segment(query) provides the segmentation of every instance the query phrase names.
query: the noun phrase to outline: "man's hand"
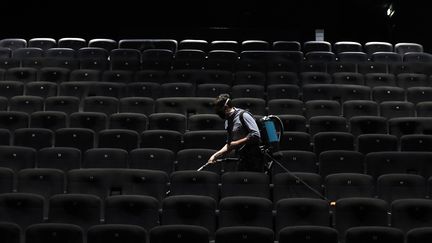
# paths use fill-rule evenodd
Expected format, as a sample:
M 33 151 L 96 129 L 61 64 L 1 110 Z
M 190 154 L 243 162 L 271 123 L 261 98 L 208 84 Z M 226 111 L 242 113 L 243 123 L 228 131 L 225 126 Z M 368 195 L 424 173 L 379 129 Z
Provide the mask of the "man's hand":
M 209 159 L 207 163 L 212 164 L 217 162 L 216 158 L 213 154 Z

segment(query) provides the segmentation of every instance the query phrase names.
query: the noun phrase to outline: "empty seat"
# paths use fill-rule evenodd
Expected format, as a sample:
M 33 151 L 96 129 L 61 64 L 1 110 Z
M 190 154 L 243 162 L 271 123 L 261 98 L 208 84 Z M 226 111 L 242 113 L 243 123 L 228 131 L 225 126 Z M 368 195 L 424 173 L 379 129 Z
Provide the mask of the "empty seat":
M 161 129 L 163 130 L 148 130 L 144 131 L 141 135 L 141 143 L 140 147 L 143 148 L 162 148 L 171 150 L 175 152 L 176 152 L 181 149 L 182 133 L 181 133 L 177 131 L 169 130 L 165 130 Z
M 124 129 L 108 129 L 99 131 L 98 136 L 98 148 L 118 148 L 123 149 L 129 152 L 130 151 L 138 147 L 139 143 L 139 133 L 135 131 Z
M 54 131 L 61 128 L 65 128 L 67 124 L 67 115 L 65 112 L 59 111 L 39 111 L 32 113 L 30 116 L 30 127 L 33 128 L 45 128 Z
M 58 83 L 68 81 L 69 79 L 70 70 L 66 68 L 56 67 L 44 67 L 39 70 L 38 76 L 38 80 L 40 81 L 44 81 Z
M 208 46 L 209 44 L 206 40 L 196 39 L 183 39 L 185 40 L 181 40 L 178 44 L 178 48 L 179 50 L 186 49 L 196 49 L 201 50 L 205 52 L 208 50 Z
M 388 130 L 387 119 L 383 117 L 377 116 L 355 116 L 349 119 L 350 128 L 350 132 L 356 137 L 359 135 L 364 134 L 374 133 L 374 134 L 378 133 L 379 134 L 386 134 Z
M 143 114 L 148 116 L 149 115 L 153 113 L 154 113 L 155 107 L 154 101 L 152 98 L 146 97 L 124 97 L 119 100 L 119 112 L 124 113 L 138 113 Z
M 294 51 L 300 51 L 301 47 L 301 44 L 297 41 L 284 41 L 280 40 L 282 41 L 274 41 L 272 44 L 273 49 L 276 50 Z
M 55 147 L 69 147 L 76 148 L 83 152 L 95 146 L 95 131 L 88 128 L 63 128 L 55 131 Z
M 88 42 L 88 46 L 91 47 L 97 47 L 102 48 L 108 51 L 110 51 L 113 49 L 117 48 L 118 44 L 117 41 L 110 39 L 100 38 L 96 38 L 94 39 L 90 39 Z
M 432 238 L 431 239 L 432 233 L 431 235 L 432 230 L 431 227 L 422 227 L 418 228 L 415 228 L 406 232 L 406 242 L 409 243 L 416 243 L 427 242 L 431 240 Z
M 147 116 L 143 114 L 131 113 L 115 113 L 117 114 L 112 114 L 109 118 L 109 129 L 125 129 L 135 131 L 139 134 L 140 134 L 145 130 L 147 129 L 148 123 L 148 118 Z
M 365 74 L 365 85 L 370 86 L 368 87 L 385 86 L 396 86 L 396 79 L 394 75 L 392 74 L 380 73 L 376 72 L 378 73 L 369 73 Z
M 16 146 L 20 146 L 29 147 L 33 148 L 37 150 L 48 147 L 52 147 L 54 143 L 54 132 L 51 130 L 44 128 L 22 128 L 15 130 L 13 144 Z
M 303 43 L 302 51 L 305 53 L 312 51 L 329 51 L 333 50 L 330 48 L 332 47 L 330 43 L 325 41 L 307 41 Z
M 348 132 L 347 123 L 347 122 L 346 118 L 338 116 L 326 116 L 322 115 L 324 116 L 315 116 L 310 118 L 309 121 L 309 132 L 311 136 L 312 136 L 320 132 Z
M 333 76 L 333 80 L 335 84 L 341 84 L 360 85 L 364 85 L 364 75 L 360 73 L 350 72 L 336 72 L 331 76 Z
M 48 222 L 53 223 L 63 223 L 74 224 L 79 226 L 86 231 L 90 226 L 100 224 L 102 201 L 97 196 L 91 195 L 73 194 L 58 194 L 53 196 L 49 199 L 48 218 Z
M 42 50 L 46 50 L 50 48 L 53 48 L 57 46 L 57 42 L 55 39 L 51 38 L 31 38 L 28 42 L 28 47 L 32 47 L 41 48 Z
M 311 100 L 305 102 L 305 117 L 308 119 L 315 116 L 339 116 L 341 113 L 341 107 L 339 103 L 339 102 L 332 100 Z
M 431 117 L 432 115 L 431 108 L 432 110 L 432 102 L 428 101 L 422 101 L 418 103 L 417 102 L 416 107 L 417 117 Z
M 84 230 L 80 227 L 76 225 L 64 223 L 39 223 L 29 226 L 25 231 L 25 241 L 29 243 L 40 243 L 47 242 L 45 243 L 53 242 L 57 242 L 62 241 L 60 242 L 83 243 L 85 236 Z
M 365 155 L 371 152 L 390 151 L 397 151 L 398 149 L 398 139 L 396 136 L 388 134 L 360 134 L 357 138 L 357 150 L 361 153 L 365 154 Z
M 37 153 L 37 168 L 48 168 L 57 169 L 66 172 L 72 169 L 77 169 L 81 167 L 81 151 L 76 148 L 70 147 L 54 147 L 50 148 L 46 148 L 40 149 Z
M 308 226 L 298 226 L 286 227 L 279 231 L 278 236 L 279 234 L 279 242 L 282 243 L 296 242 L 301 243 L 320 243 L 318 242 L 334 243 L 338 242 L 338 232 L 336 229 L 326 226 Z
M 359 152 L 355 151 L 333 150 L 331 151 L 325 151 L 319 154 L 319 173 L 323 178 L 330 174 L 341 173 L 360 173 L 360 174 L 364 172 L 364 156 Z
M 169 130 L 177 131 L 183 133 L 184 133 L 186 129 L 186 116 L 182 114 L 168 113 L 154 113 L 150 115 L 149 116 L 149 129 L 152 130 L 160 130 L 158 129 Z
M 388 63 L 386 64 L 394 63 L 398 63 L 402 62 L 402 55 L 397 53 L 391 52 L 376 52 L 371 55 L 371 61 L 381 63 Z
M 187 122 L 187 130 L 191 131 L 208 130 L 224 130 L 224 120 L 218 117 L 217 115 L 213 114 L 196 114 L 194 115 L 190 115 Z
M 278 162 L 284 167 L 290 171 L 295 172 L 300 172 L 317 173 L 318 169 L 317 164 L 317 158 L 315 153 L 309 151 L 291 150 L 282 150 L 272 155 L 278 160 Z M 272 168 L 272 175 L 277 175 L 275 174 L 287 172 L 279 164 L 273 163 Z
M 213 172 L 207 171 L 176 171 L 171 173 L 170 180 L 170 190 L 169 195 L 175 196 L 176 195 L 196 195 L 207 196 L 219 201 L 219 188 L 218 184 L 220 180 L 219 175 Z
M 133 150 L 129 152 L 129 167 L 132 168 L 139 169 L 158 170 L 166 172 L 168 174 L 172 173 L 174 169 L 175 153 L 169 149 L 157 148 L 139 148 Z
M 319 174 L 313 173 L 296 172 L 294 173 L 279 173 L 273 177 L 273 202 L 277 202 L 284 198 L 313 198 L 324 199 L 323 192 L 322 183 L 322 179 Z
M 0 192 L 1 194 L 6 193 L 12 193 L 15 188 L 15 174 L 13 170 L 9 168 L 2 167 L 1 169 L 0 167 Z
M 394 200 L 408 198 L 425 198 L 426 194 L 426 181 L 423 177 L 419 175 L 409 174 L 387 174 L 377 177 L 377 196 L 391 204 Z
M 161 97 L 191 97 L 195 96 L 195 89 L 193 84 L 189 83 L 166 83 L 161 85 Z
M 119 195 L 144 195 L 153 197 L 160 202 L 165 197 L 167 189 L 168 176 L 165 172 L 152 170 L 132 169 L 124 169 L 116 168 L 112 169 L 102 168 L 96 168 L 94 169 L 82 169 L 72 170 L 68 172 L 67 184 L 68 188 L 68 193 L 85 194 L 92 194 L 104 199 L 110 196 Z
M 25 39 L 19 38 L 5 38 L 0 40 L 0 47 L 6 47 L 11 49 L 12 50 L 18 49 L 19 48 L 23 48 L 27 47 L 27 42 Z
M 257 197 L 270 198 L 269 177 L 263 173 L 255 172 L 250 172 L 240 171 L 238 172 L 227 172 L 222 175 L 221 180 L 221 197 L 240 196 L 248 196 Z
M 204 61 L 206 57 L 206 53 L 204 51 L 195 49 L 183 49 L 177 51 L 173 62 L 173 69 L 202 69 L 204 65 Z
M 432 222 L 430 217 L 432 206 L 430 199 L 399 199 L 392 202 L 391 207 L 391 213 L 392 211 L 391 220 L 391 226 L 395 228 L 401 229 L 405 233 L 412 229 L 417 228 L 424 227 L 428 227 L 432 226 Z
M 99 112 L 75 112 L 69 115 L 69 124 L 70 128 L 86 128 L 91 129 L 96 132 L 103 130 L 107 128 L 107 121 L 108 119 L 106 114 Z
M 299 95 L 300 91 L 299 87 L 297 85 L 283 84 L 274 84 L 272 85 L 268 85 L 267 88 L 267 100 L 272 101 L 270 100 L 277 99 L 299 99 Z
M 341 240 L 345 234 L 346 230 L 347 230 L 353 227 L 364 226 L 388 226 L 388 218 L 389 204 L 385 201 L 381 199 L 371 198 L 343 198 L 336 201 L 336 205 L 334 210 L 335 218 L 335 229 L 337 229 L 340 234 Z
M 26 89 L 25 94 L 27 95 L 40 97 L 45 98 L 58 95 L 57 94 L 57 85 L 54 83 L 48 82 L 39 81 L 35 82 L 30 82 L 26 84 L 25 89 Z
M 128 154 L 126 150 L 115 148 L 95 148 L 87 150 L 83 155 L 83 159 L 82 166 L 84 168 L 127 168 L 127 162 Z
M 71 81 L 69 82 L 64 82 L 59 85 L 59 95 L 62 96 L 69 96 L 76 97 L 80 99 L 85 97 L 88 96 L 90 90 L 91 84 L 92 83 L 86 82 L 76 81 Z
M 8 99 L 9 99 L 14 96 L 19 96 L 24 95 L 24 83 L 19 81 L 2 81 L 0 84 L 0 96 L 2 96 Z
M 283 114 L 290 115 L 303 115 L 304 104 L 302 101 L 294 99 L 276 99 L 268 101 L 268 106 L 269 112 L 270 114 L 279 115 L 285 115 Z
M 219 228 L 225 227 L 238 226 L 256 226 L 268 228 L 273 229 L 272 203 L 269 199 L 256 197 L 235 196 L 233 197 L 227 197 L 220 200 L 219 205 Z
M 432 147 L 432 137 L 431 135 L 419 134 L 409 134 L 405 135 L 400 136 L 400 150 L 403 151 L 431 151 L 432 153 L 431 145 Z
M 364 197 L 373 198 L 375 195 L 374 180 L 372 176 L 359 173 L 335 173 L 335 174 L 326 175 L 324 183 L 325 189 L 325 194 L 328 200 L 335 202 L 339 199 L 343 198 L 356 197 Z
M 289 198 L 287 199 L 283 199 L 276 202 L 275 232 L 280 232 L 283 228 L 293 226 L 309 225 L 320 226 L 328 226 L 330 218 L 330 211 L 329 204 L 325 200 L 312 198 Z
M 300 131 L 298 132 L 294 131 L 284 132 L 282 135 L 281 142 L 279 146 L 280 150 L 296 150 L 311 151 L 311 139 L 310 134 L 306 133 L 305 130 L 304 131 Z
M 306 61 L 311 62 L 322 62 L 327 63 L 332 62 L 336 60 L 336 56 L 333 52 L 321 51 L 313 51 L 306 53 L 305 58 Z
M 421 44 L 417 43 L 408 43 L 402 42 L 400 43 L 396 43 L 394 47 L 395 47 L 395 52 L 400 54 L 404 54 L 408 52 L 423 52 L 423 47 Z
M 140 71 L 136 71 L 134 75 L 134 82 L 149 82 L 162 83 L 166 81 L 166 77 L 167 73 L 165 71 L 157 70 L 138 70 Z
M 349 41 L 337 41 L 339 42 L 335 42 L 333 46 L 334 48 L 335 53 L 348 52 L 355 52 L 362 51 L 362 46 L 359 42 Z
M 110 196 L 105 199 L 104 216 L 106 224 L 121 224 L 136 225 L 141 227 L 148 231 L 153 228 L 159 225 L 159 202 L 154 198 L 149 196 L 139 195 L 116 195 L 114 196 Z
M 21 227 L 13 223 L 3 222 L 1 223 L 0 224 L 0 232 L 2 241 L 8 242 L 11 243 L 18 243 L 22 242 L 22 231 Z
M 35 167 L 36 157 L 36 150 L 32 148 L 28 147 L 12 146 L 0 146 L 0 163 L 1 167 L 6 167 L 11 169 L 15 171 L 18 171 L 25 168 L 31 168 Z
M 42 223 L 44 220 L 44 199 L 42 196 L 30 193 L 5 193 L 0 195 L 0 220 L 3 222 L 7 222 L 14 223 L 18 225 L 23 229 L 30 225 L 38 223 Z
M 393 46 L 391 43 L 385 42 L 366 42 L 364 45 L 364 49 L 367 54 L 370 55 L 377 52 L 393 52 Z
M 41 111 L 43 110 L 44 100 L 43 98 L 36 96 L 13 96 L 9 101 L 9 110 L 12 111 L 21 111 L 30 114 L 36 111 Z
M 427 76 L 425 74 L 411 73 L 405 73 L 401 74 L 398 74 L 397 77 L 397 82 L 398 86 L 406 89 L 412 87 L 421 87 L 430 86 L 430 82 L 427 80 Z
M 274 241 L 274 232 L 271 230 L 266 228 L 249 226 L 235 226 L 231 227 L 220 228 L 216 231 L 215 238 L 215 243 L 235 242 L 242 243 L 270 243 Z
M 82 69 L 78 69 L 76 70 L 72 70 L 70 73 L 69 80 L 72 81 L 100 81 L 101 72 L 100 70 Z
M 132 82 L 133 80 L 133 71 L 127 70 L 104 70 L 101 76 L 101 81 L 108 82 L 127 83 Z
M 384 243 L 404 243 L 404 234 L 401 230 L 385 226 L 360 226 L 358 227 L 352 227 L 346 231 L 345 240 L 346 243 L 357 243 L 374 241 L 378 241 Z
M 405 101 L 383 101 L 385 102 L 381 102 L 379 106 L 380 110 L 380 115 L 387 118 L 388 119 L 399 117 L 414 117 L 415 115 L 415 106 L 413 103 Z
M 343 101 L 342 110 L 343 116 L 348 119 L 349 119 L 355 116 L 378 116 L 378 106 L 377 102 L 369 100 L 349 100 L 344 102 Z
M 109 51 L 103 48 L 97 47 L 84 47 L 77 50 L 77 59 L 79 60 L 80 64 L 80 69 L 88 69 L 101 70 L 105 70 L 109 68 L 108 55 L 109 57 Z
M 165 49 L 147 49 L 142 52 L 142 69 L 167 70 L 171 69 L 173 60 L 173 55 L 174 57 L 173 51 Z
M 12 132 L 16 129 L 21 128 L 25 128 L 29 127 L 29 121 L 30 119 L 28 114 L 20 111 L 0 111 L 0 124 L 2 128 L 7 129 Z
M 201 243 L 205 243 L 209 242 L 210 236 L 209 231 L 205 228 L 201 226 L 189 225 L 161 225 L 163 226 L 158 226 L 149 231 L 149 236 L 150 242 L 155 243 L 162 243 L 171 242 L 186 243 L 190 242 Z
M 65 175 L 63 171 L 57 169 L 45 168 L 31 168 L 20 170 L 17 174 L 17 191 L 24 193 L 32 193 L 40 195 L 47 199 L 56 194 L 61 194 L 65 192 Z
M 429 101 L 429 96 L 432 92 L 432 87 L 410 87 L 406 89 L 406 100 L 415 104 L 425 101 Z
M 226 144 L 227 135 L 225 130 L 217 130 L 213 131 L 209 130 L 202 130 L 200 131 L 188 131 L 184 133 L 183 138 L 184 149 L 202 148 L 207 149 L 213 149 L 218 150 Z
M 176 156 L 177 160 L 176 170 L 180 171 L 183 170 L 196 170 L 205 164 L 206 164 L 211 155 L 212 155 L 217 151 L 212 149 L 183 149 L 178 151 Z M 221 172 L 221 163 L 215 163 L 205 167 L 203 170 L 207 171 L 211 171 L 220 174 Z
M 81 38 L 78 38 L 66 37 L 64 38 L 60 38 L 57 43 L 59 48 L 71 48 L 75 50 L 77 50 L 79 49 L 87 46 L 87 42 L 85 39 Z
M 332 150 L 354 150 L 354 137 L 351 133 L 343 132 L 321 132 L 316 134 L 315 134 L 312 138 L 314 146 L 314 151 L 318 156 L 321 152 L 325 151 Z
M 323 72 L 301 72 L 299 75 L 301 85 L 312 84 L 328 84 L 332 83 L 332 78 L 330 74 Z
M 340 97 L 335 97 L 337 92 L 336 91 L 337 86 L 332 84 L 307 84 L 302 87 L 302 97 L 303 101 L 316 100 L 331 100 L 339 98 Z
M 113 224 L 108 224 L 104 225 L 97 225 L 90 227 L 87 233 L 87 243 L 112 243 L 133 242 L 146 242 L 148 237 L 147 231 L 141 227 L 133 225 Z
M 126 85 L 121 83 L 112 82 L 92 82 L 89 87 L 88 96 L 105 96 L 109 98 L 113 97 L 116 98 L 120 98 L 124 96 L 124 91 L 126 87 Z
M 139 69 L 140 69 L 141 55 L 140 51 L 135 49 L 127 49 L 121 48 L 119 49 L 114 49 L 110 51 L 110 66 L 111 70 L 130 70 L 135 71 Z
M 403 88 L 397 87 L 385 86 L 382 86 L 378 87 L 373 87 L 371 93 L 372 97 L 372 101 L 373 100 L 379 103 L 385 101 L 404 101 L 405 99 L 405 91 Z
M 362 52 L 343 52 L 336 55 L 338 56 L 338 60 L 342 62 L 350 62 L 358 64 L 358 70 L 360 71 L 360 65 L 364 65 L 368 60 L 368 57 L 366 53 Z M 363 72 L 359 72 L 362 73 L 364 73 Z
M 190 195 L 178 195 L 176 196 L 171 196 L 164 199 L 162 203 L 161 225 L 176 225 L 180 224 L 185 225 L 192 225 L 201 226 L 205 228 L 209 231 L 211 237 L 213 236 L 216 230 L 216 203 L 215 199 L 206 196 Z

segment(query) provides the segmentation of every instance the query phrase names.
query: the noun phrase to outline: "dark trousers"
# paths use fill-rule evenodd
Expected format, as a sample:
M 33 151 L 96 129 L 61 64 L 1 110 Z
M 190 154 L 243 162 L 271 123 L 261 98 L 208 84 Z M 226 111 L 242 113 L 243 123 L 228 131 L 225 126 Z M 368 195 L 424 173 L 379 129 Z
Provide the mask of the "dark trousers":
M 261 151 L 261 149 L 257 146 L 252 145 L 241 149 L 243 150 L 238 153 L 239 161 L 237 162 L 237 166 L 236 170 L 239 171 L 247 171 L 260 172 L 264 172 L 264 156 Z

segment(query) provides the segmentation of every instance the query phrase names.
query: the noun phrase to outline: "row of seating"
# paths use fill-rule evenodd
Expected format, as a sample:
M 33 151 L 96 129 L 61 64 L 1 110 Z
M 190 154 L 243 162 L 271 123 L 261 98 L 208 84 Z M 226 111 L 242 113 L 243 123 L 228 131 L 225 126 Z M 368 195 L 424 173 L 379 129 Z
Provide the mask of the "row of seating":
M 214 240 L 211 240 L 209 232 L 204 227 L 191 225 L 170 225 L 158 226 L 148 232 L 140 227 L 132 225 L 109 224 L 92 226 L 87 233 L 77 225 L 57 223 L 42 223 L 32 225 L 27 229 L 23 230 L 18 226 L 10 224 L 2 224 L 0 229 L 3 233 L 2 238 L 6 240 L 10 243 L 17 243 L 24 242 L 20 239 L 24 238 L 26 243 L 30 243 L 53 242 L 58 241 L 74 243 L 117 243 L 121 242 L 128 243 L 137 242 L 148 243 L 158 243 L 173 242 L 184 243 L 188 242 L 205 243 L 213 242 L 218 243 L 232 242 L 265 243 L 272 243 L 277 242 L 286 243 L 293 242 L 304 243 L 314 241 L 333 243 L 338 243 L 339 232 L 333 228 L 322 226 L 288 226 L 281 230 L 276 234 L 271 230 L 263 227 L 247 226 L 238 226 L 224 227 L 217 230 L 214 236 Z M 384 226 L 359 226 L 352 227 L 346 231 L 346 235 L 342 237 L 342 241 L 346 243 L 358 243 L 378 240 L 383 243 L 409 243 L 430 242 L 431 229 L 427 227 L 421 227 L 415 228 L 405 233 L 398 229 Z M 277 237 L 279 241 L 273 241 Z
M 410 100 L 405 102 L 405 94 L 387 87 L 378 87 L 372 91 L 373 100 L 368 99 L 365 94 L 360 94 L 352 100 L 348 99 L 339 101 L 328 99 L 332 94 L 323 94 L 315 99 L 304 101 L 296 99 L 272 99 L 267 102 L 261 98 L 232 98 L 233 106 L 248 110 L 258 117 L 269 114 L 276 115 L 296 115 L 303 116 L 309 119 L 316 116 L 342 116 L 349 118 L 356 116 L 382 116 L 387 118 L 402 117 L 431 117 L 430 110 L 431 103 L 424 92 L 423 97 L 414 96 L 419 90 L 412 89 L 408 95 Z M 104 114 L 108 116 L 119 113 L 135 113 L 150 116 L 160 115 L 164 113 L 166 118 L 171 116 L 180 115 L 186 118 L 193 115 L 214 115 L 214 98 L 206 97 L 168 97 L 153 99 L 146 97 L 128 97 L 118 98 L 106 96 L 88 96 L 81 99 L 71 96 L 52 96 L 47 98 L 31 95 L 19 95 L 11 96 L 9 100 L 4 97 L 0 97 L 0 109 L 4 115 L 10 113 L 26 113 L 30 115 L 35 112 L 62 112 L 69 115 L 79 112 L 95 112 Z M 347 92 L 358 89 L 351 87 L 347 87 Z
M 340 103 L 351 100 L 370 100 L 378 102 L 389 101 L 407 101 L 415 104 L 424 101 L 431 101 L 429 96 L 432 92 L 432 87 L 410 87 L 405 89 L 400 87 L 386 86 L 366 87 L 368 86 L 341 84 L 307 84 L 300 88 L 296 85 L 269 85 L 266 92 L 264 86 L 258 85 L 235 85 L 231 87 L 221 84 L 201 84 L 195 88 L 193 84 L 187 83 L 168 83 L 160 85 L 153 83 L 133 83 L 125 84 L 109 82 L 64 82 L 58 85 L 54 83 L 40 81 L 25 83 L 17 81 L 1 81 L 0 86 L 0 98 L 7 107 L 7 99 L 17 96 L 21 100 L 27 98 L 30 103 L 38 102 L 44 98 L 56 97 L 55 99 L 73 99 L 66 96 L 78 98 L 77 103 L 84 98 L 93 99 L 105 99 L 107 103 L 118 103 L 120 99 L 138 102 L 147 102 L 148 108 L 169 111 L 185 113 L 185 109 L 189 109 L 188 113 L 201 112 L 210 112 L 214 100 L 219 94 L 228 93 L 237 105 L 259 106 L 261 108 L 283 102 L 295 102 L 300 103 L 315 100 L 325 100 L 336 101 Z M 194 102 L 198 102 L 202 106 L 200 111 L 195 111 Z M 171 109 L 167 109 L 167 103 L 171 103 Z M 144 112 L 138 112 L 148 114 L 147 108 Z
M 204 85 L 212 85 L 213 88 L 230 90 L 237 86 L 244 85 L 248 85 L 250 89 L 255 89 L 260 88 L 261 93 L 273 87 L 285 87 L 297 86 L 299 89 L 311 84 L 322 85 L 355 85 L 372 87 L 381 86 L 394 86 L 403 88 L 418 87 L 431 87 L 430 77 L 426 75 L 417 73 L 405 73 L 396 75 L 384 73 L 369 73 L 365 75 L 352 72 L 339 72 L 332 75 L 324 72 L 303 72 L 298 75 L 291 72 L 275 72 L 267 73 L 252 71 L 244 71 L 233 73 L 216 70 L 208 72 L 198 71 L 173 71 L 167 74 L 155 71 L 143 72 L 134 74 L 120 71 L 105 71 L 100 79 L 100 71 L 90 70 L 75 70 L 69 75 L 60 73 L 61 70 L 51 69 L 44 69 L 44 74 L 31 73 L 34 71 L 27 68 L 15 68 L 6 71 L 5 78 L 1 83 L 19 83 L 23 85 L 30 83 L 39 82 L 43 84 L 61 85 L 67 83 L 117 83 L 117 85 L 146 84 L 155 86 L 162 86 L 170 84 L 176 84 L 180 86 L 188 85 L 188 88 L 196 89 Z M 179 96 L 184 96 L 188 94 L 194 94 L 194 92 L 176 94 Z
M 296 41 L 285 41 L 245 40 L 240 42 L 232 40 L 214 40 L 210 41 L 197 39 L 186 39 L 182 40 L 168 39 L 122 39 L 118 40 L 110 39 L 93 39 L 87 40 L 83 38 L 75 38 L 65 37 L 57 40 L 52 38 L 32 38 L 28 40 L 21 38 L 4 38 L 0 40 L 0 47 L 14 49 L 29 47 L 40 48 L 44 50 L 51 48 L 70 48 L 76 50 L 86 47 L 96 47 L 103 48 L 109 51 L 119 48 L 129 48 L 142 50 L 151 49 L 165 49 L 173 51 L 185 49 L 196 49 L 204 51 L 215 50 L 230 50 L 234 51 L 257 50 L 267 50 L 271 49 L 276 50 L 305 51 L 303 52 L 318 51 L 332 51 L 332 45 L 336 53 L 351 51 L 349 52 L 364 51 L 369 54 L 380 51 L 384 51 L 400 53 L 411 52 L 423 52 L 423 46 L 418 43 L 397 43 L 393 44 L 388 42 L 368 42 L 363 44 L 353 41 L 340 41 L 332 43 L 325 41 L 307 41 L 303 43 Z
M 408 198 L 430 198 L 432 194 L 432 177 L 426 178 L 418 174 L 398 173 L 385 173 L 373 178 L 374 171 L 368 171 L 368 174 L 361 173 L 362 164 L 355 165 L 355 161 L 348 165 L 334 163 L 328 159 L 333 154 L 327 153 L 320 157 L 319 168 L 319 174 L 314 172 L 287 172 L 275 163 L 272 176 L 263 173 L 251 172 L 226 172 L 221 175 L 210 171 L 199 171 L 189 170 L 173 171 L 169 174 L 159 170 L 112 168 L 73 168 L 71 163 L 69 172 L 53 168 L 27 168 L 15 172 L 11 169 L 4 167 L 0 168 L 1 182 L 0 193 L 10 193 L 15 192 L 34 193 L 48 198 L 56 194 L 71 193 L 93 194 L 101 198 L 105 198 L 111 195 L 148 195 L 161 202 L 166 196 L 187 195 L 197 195 L 210 197 L 217 201 L 224 198 L 234 196 L 245 196 L 266 198 L 272 200 L 275 205 L 281 200 L 287 198 L 314 198 L 335 201 L 342 198 L 355 197 L 379 198 L 390 203 L 394 200 Z M 291 169 L 295 167 L 284 161 L 283 165 Z M 140 177 L 146 177 L 144 181 L 134 181 Z M 301 170 L 307 171 L 309 165 L 305 165 Z M 80 161 L 70 161 L 78 165 Z M 125 187 L 133 187 L 136 189 L 129 189 Z M 310 188 L 303 184 L 304 181 Z M 313 161 L 305 161 L 309 164 Z M 335 168 L 330 167 L 335 164 Z
M 0 70 L 0 80 L 5 81 L 20 81 L 26 83 L 28 82 L 39 81 L 59 83 L 70 81 L 93 81 L 116 82 L 125 84 L 135 82 L 150 82 L 159 84 L 170 83 L 190 83 L 195 85 L 204 84 L 224 84 L 230 86 L 242 84 L 250 84 L 266 86 L 273 85 L 289 84 L 301 86 L 308 84 L 344 84 L 378 86 L 371 83 L 381 81 L 381 85 L 392 86 L 398 85 L 402 87 L 419 86 L 428 86 L 430 75 L 408 70 L 403 73 L 388 73 L 384 70 L 375 70 L 364 74 L 353 71 L 338 71 L 331 74 L 321 70 L 313 70 L 296 73 L 287 71 L 273 71 L 269 72 L 251 71 L 241 71 L 233 72 L 221 70 L 171 70 L 166 72 L 158 70 L 144 70 L 135 72 L 123 70 L 107 70 L 103 71 L 90 69 L 83 69 L 70 71 L 64 68 L 43 68 L 39 70 L 27 67 L 18 67 L 5 70 Z
M 142 141 L 141 149 L 129 144 L 123 145 L 101 141 L 100 144 L 110 144 L 104 147 L 94 148 L 92 140 L 86 141 L 82 138 L 73 137 L 74 133 L 59 132 L 55 147 L 41 139 L 41 145 L 22 142 L 21 146 L 1 146 L 2 167 L 11 168 L 15 171 L 27 168 L 54 168 L 65 170 L 80 168 L 132 168 L 151 169 L 164 171 L 168 174 L 175 170 L 196 170 L 206 163 L 208 159 L 216 150 L 209 148 L 189 148 L 190 146 L 183 147 L 176 141 L 169 141 L 169 137 L 165 138 L 166 144 L 160 145 L 153 145 L 151 140 Z M 356 151 L 351 140 L 336 136 L 332 133 L 319 133 L 315 136 L 313 152 L 309 141 L 293 141 L 291 147 L 298 150 L 288 150 L 284 148 L 281 152 L 274 154 L 281 163 L 292 171 L 328 174 L 342 172 L 365 173 L 374 173 L 375 177 L 385 173 L 407 173 L 411 172 L 428 177 L 432 174 L 429 170 L 430 165 L 424 161 L 430 153 L 431 136 L 406 135 L 401 138 L 401 151 L 398 150 L 397 139 L 390 135 L 360 135 Z M 218 174 L 235 169 L 235 163 L 229 161 L 221 163 L 217 163 L 205 168 Z M 412 163 L 406 156 L 412 156 L 418 160 Z M 277 165 L 273 172 L 284 172 Z M 327 161 L 333 162 L 334 169 L 327 165 Z M 197 144 L 200 142 L 195 140 L 190 142 Z M 392 164 L 396 168 L 389 168 Z M 71 141 L 66 141 L 69 136 Z M 83 141 L 80 145 L 79 141 Z
M 160 71 L 183 70 L 222 70 L 234 72 L 237 71 L 260 71 L 269 72 L 273 71 L 302 72 L 309 72 L 311 71 L 332 73 L 341 72 L 371 73 L 375 72 L 396 74 L 409 72 L 414 73 L 432 74 L 431 61 L 432 63 L 432 55 L 428 53 L 410 53 L 404 54 L 406 62 L 394 60 L 392 61 L 387 60 L 377 61 L 375 62 L 362 58 L 367 54 L 361 53 L 361 57 L 357 57 L 357 54 L 344 60 L 326 61 L 319 60 L 315 61 L 303 60 L 303 56 L 301 52 L 270 52 L 272 57 L 266 58 L 269 60 L 240 59 L 236 56 L 227 55 L 226 51 L 214 51 L 210 57 L 205 56 L 202 52 L 200 58 L 183 57 L 179 56 L 173 58 L 172 53 L 161 50 L 151 50 L 145 52 L 145 58 L 141 57 L 139 51 L 127 49 L 117 49 L 122 52 L 132 51 L 135 55 L 129 57 L 125 54 L 118 54 L 121 56 L 108 61 L 106 56 L 97 58 L 95 57 L 90 57 L 78 59 L 71 57 L 35 57 L 23 59 L 6 58 L 0 59 L 0 68 L 6 70 L 16 68 L 40 69 L 47 68 L 62 68 L 70 71 L 79 70 L 117 71 L 147 71 L 156 70 Z M 184 55 L 194 55 L 185 52 Z M 194 49 L 187 52 L 194 52 Z M 389 55 L 385 53 L 382 55 Z
M 216 203 L 214 199 L 204 196 L 183 195 L 166 197 L 161 203 L 161 212 L 159 217 L 159 204 L 154 198 L 143 196 L 112 196 L 102 200 L 94 195 L 76 194 L 58 194 L 50 197 L 45 205 L 43 197 L 29 193 L 9 193 L 0 195 L 0 206 L 2 221 L 14 223 L 25 229 L 31 225 L 45 222 L 75 224 L 86 230 L 95 225 L 101 225 L 103 219 L 105 224 L 122 224 L 137 225 L 145 229 L 150 230 L 160 225 L 170 225 L 177 224 L 202 226 L 207 229 L 212 239 L 217 230 L 225 227 L 240 226 L 252 226 L 266 228 L 272 230 L 277 234 L 286 227 L 294 226 L 311 225 L 325 227 L 332 227 L 340 233 L 339 238 L 343 239 L 344 233 L 352 227 L 361 226 L 371 226 L 392 227 L 405 233 L 414 228 L 431 226 L 432 222 L 429 216 L 432 209 L 432 200 L 426 199 L 401 199 L 388 203 L 380 199 L 368 198 L 347 198 L 339 199 L 334 206 L 333 215 L 330 214 L 330 207 L 327 201 L 316 199 L 285 199 L 278 202 L 274 211 L 272 202 L 264 198 L 240 196 L 227 197 Z M 330 218 L 334 217 L 334 224 Z M 43 212 L 46 206 L 47 212 Z

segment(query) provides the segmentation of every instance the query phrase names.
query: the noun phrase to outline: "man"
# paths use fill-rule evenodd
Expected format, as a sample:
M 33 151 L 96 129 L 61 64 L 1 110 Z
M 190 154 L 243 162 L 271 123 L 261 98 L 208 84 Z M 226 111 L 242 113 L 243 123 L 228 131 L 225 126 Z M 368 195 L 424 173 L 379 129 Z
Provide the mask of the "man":
M 215 163 L 217 159 L 226 155 L 235 150 L 239 160 L 237 167 L 237 171 L 249 171 L 264 172 L 264 159 L 259 146 L 260 142 L 260 134 L 258 126 L 254 118 L 249 112 L 239 108 L 234 107 L 228 94 L 221 94 L 216 99 L 214 104 L 216 113 L 223 119 L 225 120 L 225 127 L 228 133 L 227 142 L 223 147 L 209 158 L 208 163 Z

